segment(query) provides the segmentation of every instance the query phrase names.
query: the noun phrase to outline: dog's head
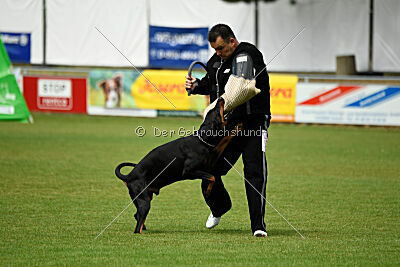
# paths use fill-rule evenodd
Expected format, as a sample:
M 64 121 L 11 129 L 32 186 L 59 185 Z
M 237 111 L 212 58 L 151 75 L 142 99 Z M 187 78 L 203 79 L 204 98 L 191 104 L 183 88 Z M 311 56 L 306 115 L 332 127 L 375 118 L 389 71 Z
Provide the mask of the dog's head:
M 217 101 L 215 106 L 209 111 L 208 111 L 203 123 L 200 128 L 206 127 L 207 129 L 214 130 L 218 130 L 223 129 L 226 124 L 226 122 L 224 118 L 224 105 L 225 101 L 221 96 Z
M 227 122 L 224 118 L 224 98 L 220 98 L 213 103 L 214 107 L 210 107 L 203 122 L 200 127 L 199 131 L 197 131 L 197 134 L 202 137 L 203 140 L 210 144 L 214 144 L 218 143 L 221 138 L 223 138 L 225 132 L 224 130 Z

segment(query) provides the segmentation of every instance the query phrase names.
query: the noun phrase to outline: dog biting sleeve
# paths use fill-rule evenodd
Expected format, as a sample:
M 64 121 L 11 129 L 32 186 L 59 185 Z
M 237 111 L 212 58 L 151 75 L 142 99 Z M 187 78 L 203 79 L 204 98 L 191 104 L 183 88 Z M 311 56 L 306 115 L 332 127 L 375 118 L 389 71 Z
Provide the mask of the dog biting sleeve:
M 232 66 L 232 73 L 229 78 L 225 86 L 225 92 L 222 96 L 225 101 L 224 111 L 227 112 L 243 104 L 262 91 L 255 87 L 256 82 L 254 78 L 254 68 L 252 58 L 248 54 L 244 53 L 240 53 L 233 59 Z
M 256 82 L 254 78 L 254 69 L 252 60 L 250 56 L 246 54 L 242 53 L 235 57 L 232 64 L 232 73 L 229 78 L 225 86 L 225 93 L 221 97 L 225 99 L 224 112 L 226 113 L 239 106 L 247 102 L 256 95 L 262 91 L 256 87 Z M 204 119 L 206 115 L 215 105 L 217 100 L 216 100 L 208 106 L 204 111 Z
M 255 87 L 256 81 L 243 78 L 244 77 L 238 77 L 232 74 L 229 78 L 227 83 L 225 87 L 225 93 L 220 97 L 223 97 L 225 101 L 224 112 L 228 112 L 237 107 L 248 101 L 257 94 L 261 92 L 261 90 Z

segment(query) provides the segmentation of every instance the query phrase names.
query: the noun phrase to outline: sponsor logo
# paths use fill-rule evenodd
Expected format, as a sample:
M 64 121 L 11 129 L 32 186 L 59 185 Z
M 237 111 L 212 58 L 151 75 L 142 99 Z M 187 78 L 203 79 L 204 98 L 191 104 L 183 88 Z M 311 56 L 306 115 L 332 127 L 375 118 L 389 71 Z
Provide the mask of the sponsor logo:
M 31 33 L 17 33 L 5 32 L 1 32 L 1 38 L 7 51 L 9 57 L 12 62 L 26 63 L 30 63 L 31 51 Z
M 208 28 L 180 28 L 151 26 L 150 24 L 149 31 L 149 63 L 151 66 L 162 67 L 168 67 L 172 66 L 179 67 L 188 67 L 192 61 L 197 60 L 204 62 L 207 61 L 209 55 L 207 38 Z
M 150 50 L 150 55 L 153 59 L 160 60 L 191 60 L 189 61 L 199 60 L 203 62 L 207 61 L 208 55 L 208 50 L 206 49 L 201 49 L 197 51 L 190 50 L 184 51 L 175 50 L 167 49 L 155 49 L 155 48 Z
M 270 92 L 271 96 L 271 97 L 276 98 L 281 97 L 287 99 L 291 99 L 293 94 L 293 88 L 271 88 Z
M 400 88 L 398 87 L 390 87 L 372 94 L 352 103 L 349 104 L 344 107 L 360 107 L 358 108 L 370 107 L 377 104 L 392 98 L 398 94 L 400 93 Z
M 159 32 L 155 32 L 153 37 L 149 40 L 153 43 L 167 43 L 171 46 L 184 45 L 192 45 L 203 46 L 208 44 L 207 41 L 201 33 L 176 33 L 165 31 L 161 31 Z
M 18 35 L 11 35 L 6 33 L 2 33 L 1 36 L 1 38 L 3 42 L 6 46 L 6 44 L 25 46 L 29 43 L 29 39 L 28 35 L 24 34 Z
M 50 109 L 71 110 L 72 108 L 72 89 L 71 80 L 51 79 L 38 79 L 38 107 L 42 109 Z
M 349 93 L 359 89 L 362 88 L 359 86 L 340 86 L 318 95 L 314 97 L 300 103 L 297 105 L 322 105 L 329 102 L 334 100 Z

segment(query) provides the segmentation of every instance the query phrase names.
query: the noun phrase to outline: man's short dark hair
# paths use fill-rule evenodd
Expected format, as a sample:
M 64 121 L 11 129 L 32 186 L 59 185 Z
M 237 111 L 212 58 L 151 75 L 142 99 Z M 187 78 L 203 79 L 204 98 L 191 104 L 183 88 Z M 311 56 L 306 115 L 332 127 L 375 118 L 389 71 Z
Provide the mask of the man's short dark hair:
M 220 36 L 224 41 L 224 42 L 228 43 L 231 37 L 235 39 L 237 39 L 236 38 L 232 30 L 228 25 L 222 24 L 217 24 L 211 28 L 208 34 L 208 41 L 211 42 L 215 42 L 218 37 Z

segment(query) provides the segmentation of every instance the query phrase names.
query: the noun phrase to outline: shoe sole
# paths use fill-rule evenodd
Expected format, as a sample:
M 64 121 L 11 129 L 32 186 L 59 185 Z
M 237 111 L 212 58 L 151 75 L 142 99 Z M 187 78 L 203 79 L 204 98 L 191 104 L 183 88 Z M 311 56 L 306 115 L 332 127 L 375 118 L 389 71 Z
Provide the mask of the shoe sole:
M 267 237 L 267 232 L 261 230 L 257 230 L 253 235 L 257 237 Z
M 218 223 L 213 225 L 209 227 L 206 225 L 207 230 L 208 229 L 211 229 L 217 226 L 218 226 L 219 222 Z
M 261 234 L 257 234 L 253 236 L 257 237 L 267 237 L 267 235 Z

